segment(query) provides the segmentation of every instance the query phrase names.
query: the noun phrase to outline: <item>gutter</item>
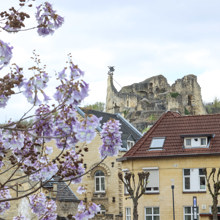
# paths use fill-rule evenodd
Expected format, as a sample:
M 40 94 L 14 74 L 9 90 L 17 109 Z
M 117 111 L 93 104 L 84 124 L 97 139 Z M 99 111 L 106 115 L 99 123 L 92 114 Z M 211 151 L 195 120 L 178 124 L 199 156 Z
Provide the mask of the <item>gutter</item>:
M 205 155 L 209 156 L 213 156 L 220 155 L 220 152 L 216 153 L 203 153 L 197 154 L 199 153 L 189 154 L 184 154 L 168 155 L 155 155 L 147 157 L 142 156 L 138 157 L 132 157 L 126 156 L 128 157 L 123 157 L 116 159 L 117 162 L 121 162 L 131 160 L 145 159 L 160 158 L 165 158 L 180 157 L 193 157 L 197 156 L 197 157 L 201 156 L 205 156 Z

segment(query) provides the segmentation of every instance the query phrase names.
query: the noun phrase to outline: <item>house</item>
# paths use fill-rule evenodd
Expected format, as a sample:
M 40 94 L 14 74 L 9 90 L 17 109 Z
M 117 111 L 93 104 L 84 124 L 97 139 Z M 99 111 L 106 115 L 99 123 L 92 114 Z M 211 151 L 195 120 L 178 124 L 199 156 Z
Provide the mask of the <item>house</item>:
M 80 202 L 80 201 L 76 196 L 74 193 L 67 184 L 63 181 L 59 181 L 59 178 L 57 177 L 55 178 L 54 178 L 50 181 L 46 183 L 43 187 L 43 189 L 48 198 L 52 199 L 56 201 L 57 208 L 56 213 L 57 211 L 57 219 L 60 220 L 65 220 L 68 215 L 73 215 L 73 216 L 77 213 L 78 209 L 78 205 Z
M 143 137 L 127 152 L 118 161 L 122 162 L 122 169 L 133 172 L 136 174 L 141 171 L 148 171 L 150 174 L 145 193 L 139 200 L 138 204 L 138 209 L 139 219 L 151 220 L 149 219 L 164 220 L 173 219 L 174 214 L 176 220 L 192 220 L 196 219 L 205 220 L 212 219 L 211 210 L 212 202 L 212 198 L 207 188 L 205 176 L 203 168 L 211 169 L 220 167 L 220 114 L 209 115 L 182 116 L 178 113 L 168 111 L 162 115 L 159 119 Z M 131 220 L 132 206 L 132 201 L 124 196 L 123 205 L 124 220 Z M 193 210 L 195 210 L 195 215 L 193 219 Z
M 101 158 L 99 152 L 99 148 L 102 144 L 102 141 L 99 134 L 102 128 L 98 127 L 97 130 L 97 135 L 91 143 L 87 144 L 89 151 L 84 154 L 84 166 L 86 169 L 87 174 L 83 178 L 81 184 L 71 184 L 70 186 L 73 191 L 76 192 L 79 185 L 82 185 L 87 189 L 86 194 L 81 195 L 77 193 L 77 197 L 81 200 L 87 201 L 91 201 L 101 205 L 101 210 L 99 214 L 94 219 L 110 219 L 121 219 L 123 209 L 122 208 L 123 187 L 118 177 L 118 172 L 121 171 L 121 164 L 116 162 L 116 158 L 122 157 L 125 152 L 129 149 L 141 138 L 142 134 L 125 119 L 119 114 L 114 114 L 84 109 L 78 109 L 78 113 L 84 118 L 87 114 L 92 114 L 98 117 L 102 117 L 101 124 L 111 119 L 119 120 L 121 124 L 122 138 L 122 145 L 119 151 L 118 156 L 112 157 L 108 157 L 101 163 Z

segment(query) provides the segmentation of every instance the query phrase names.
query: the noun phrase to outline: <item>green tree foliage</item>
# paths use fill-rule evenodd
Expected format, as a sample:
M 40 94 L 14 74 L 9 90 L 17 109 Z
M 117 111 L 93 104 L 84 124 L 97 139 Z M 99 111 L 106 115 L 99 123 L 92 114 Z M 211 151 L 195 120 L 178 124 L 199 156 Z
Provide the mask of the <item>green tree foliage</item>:
M 219 98 L 215 97 L 212 103 L 205 104 L 206 111 L 210 114 L 220 113 L 220 102 Z
M 101 102 L 96 102 L 96 103 L 89 105 L 85 105 L 84 108 L 88 109 L 95 110 L 103 112 L 105 108 L 105 103 Z

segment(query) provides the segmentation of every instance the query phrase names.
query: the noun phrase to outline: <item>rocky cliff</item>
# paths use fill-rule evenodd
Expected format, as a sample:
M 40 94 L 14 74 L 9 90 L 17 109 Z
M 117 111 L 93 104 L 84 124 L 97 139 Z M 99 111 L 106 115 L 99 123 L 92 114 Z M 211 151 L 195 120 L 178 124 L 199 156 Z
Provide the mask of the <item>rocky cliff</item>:
M 166 78 L 162 75 L 154 76 L 143 81 L 139 83 L 135 83 L 124 87 L 119 91 L 114 87 L 113 80 L 113 72 L 109 72 L 107 87 L 106 111 L 110 113 L 121 113 L 125 117 L 138 129 L 142 131 L 153 124 L 160 116 L 164 112 L 169 110 L 174 111 L 179 111 L 182 115 L 187 114 L 197 115 L 198 114 L 207 114 L 203 104 L 201 94 L 201 89 L 197 81 L 197 77 L 194 75 L 186 75 L 181 79 L 177 79 L 173 85 L 169 85 Z

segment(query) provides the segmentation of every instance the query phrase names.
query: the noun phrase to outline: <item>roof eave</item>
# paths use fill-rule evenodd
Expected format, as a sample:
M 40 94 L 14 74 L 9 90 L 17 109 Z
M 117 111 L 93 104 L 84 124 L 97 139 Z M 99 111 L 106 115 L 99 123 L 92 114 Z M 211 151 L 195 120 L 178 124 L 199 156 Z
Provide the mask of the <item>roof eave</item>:
M 146 159 L 159 158 L 166 158 L 170 157 L 168 158 L 175 157 L 188 157 L 203 156 L 207 155 L 211 156 L 220 155 L 220 152 L 214 153 L 198 153 L 200 154 L 196 153 L 192 154 L 193 153 L 189 154 L 183 154 L 167 155 L 155 155 L 147 156 L 143 156 L 137 157 L 139 156 L 131 157 L 122 157 L 117 159 L 116 161 L 118 162 L 122 162 L 130 160 Z

